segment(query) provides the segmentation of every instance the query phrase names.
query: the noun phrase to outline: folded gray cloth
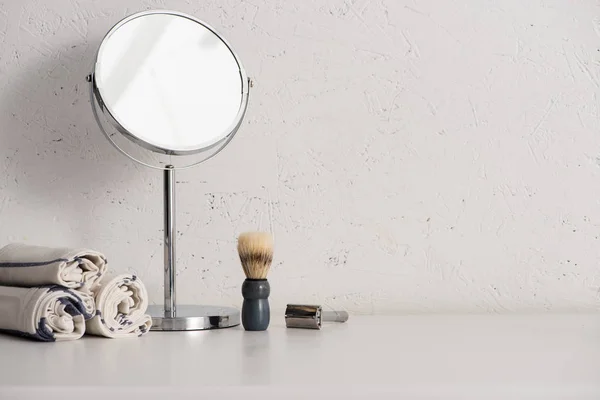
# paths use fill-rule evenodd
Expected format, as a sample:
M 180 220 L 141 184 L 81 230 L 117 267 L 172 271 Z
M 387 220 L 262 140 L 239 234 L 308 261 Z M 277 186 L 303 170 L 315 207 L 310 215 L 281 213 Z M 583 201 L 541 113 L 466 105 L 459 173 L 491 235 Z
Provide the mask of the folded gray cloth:
M 0 332 L 6 333 L 43 341 L 55 341 L 74 340 L 79 338 L 85 333 L 85 319 L 91 317 L 89 313 L 89 305 L 92 300 L 90 295 L 84 295 L 68 289 L 57 286 L 26 288 L 0 286 Z
M 106 270 L 106 258 L 100 253 L 92 250 L 84 249 L 52 248 L 14 243 L 0 249 L 0 285 L 11 286 L 29 287 L 47 285 L 59 285 L 70 289 L 74 289 L 89 294 L 97 287 L 101 278 Z
M 146 314 L 148 303 L 148 297 L 145 286 L 135 275 L 124 274 L 113 277 L 104 277 L 98 287 L 94 289 L 94 298 L 96 306 L 95 316 L 86 322 L 86 333 L 111 338 L 120 338 L 141 336 L 148 332 L 152 323 L 151 317 Z

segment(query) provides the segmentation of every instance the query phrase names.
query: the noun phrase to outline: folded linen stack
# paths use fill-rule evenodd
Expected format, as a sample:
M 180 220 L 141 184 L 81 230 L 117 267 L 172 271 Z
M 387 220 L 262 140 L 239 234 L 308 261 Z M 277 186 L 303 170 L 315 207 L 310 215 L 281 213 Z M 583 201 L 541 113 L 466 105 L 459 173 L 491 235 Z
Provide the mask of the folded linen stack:
M 134 275 L 121 275 L 111 279 L 106 276 L 106 258 L 100 253 L 85 249 L 51 248 L 14 243 L 0 249 L 0 331 L 43 341 L 77 340 L 85 333 L 113 338 L 139 336 L 148 332 L 151 325 L 151 318 L 145 314 L 148 302 L 146 291 L 142 282 Z

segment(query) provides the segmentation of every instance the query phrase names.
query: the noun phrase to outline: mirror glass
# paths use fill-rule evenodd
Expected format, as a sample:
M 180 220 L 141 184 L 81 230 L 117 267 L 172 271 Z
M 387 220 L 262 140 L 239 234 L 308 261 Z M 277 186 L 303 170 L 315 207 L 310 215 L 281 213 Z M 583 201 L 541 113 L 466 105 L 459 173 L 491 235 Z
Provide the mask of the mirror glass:
M 95 86 L 104 108 L 112 118 L 121 132 L 125 131 L 127 137 L 153 151 L 174 154 L 189 154 L 204 150 L 217 143 L 234 131 L 241 120 L 245 109 L 243 93 L 245 75 L 235 56 L 226 43 L 209 28 L 200 22 L 183 15 L 166 13 L 149 13 L 125 20 L 110 31 L 102 43 L 98 52 L 94 73 Z

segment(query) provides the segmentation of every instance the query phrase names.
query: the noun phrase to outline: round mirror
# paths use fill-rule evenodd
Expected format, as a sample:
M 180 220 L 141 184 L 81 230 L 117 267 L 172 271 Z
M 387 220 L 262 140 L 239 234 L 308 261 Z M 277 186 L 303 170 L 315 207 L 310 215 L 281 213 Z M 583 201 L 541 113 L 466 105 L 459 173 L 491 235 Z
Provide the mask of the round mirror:
M 206 24 L 191 16 L 176 12 L 159 10 L 142 12 L 128 17 L 118 23 L 107 33 L 98 50 L 93 73 L 89 75 L 91 103 L 94 115 L 102 131 L 115 147 L 134 160 L 147 166 L 164 170 L 164 304 L 151 306 L 148 310 L 153 320 L 153 330 L 173 331 L 222 328 L 240 324 L 240 313 L 236 308 L 194 305 L 179 305 L 176 301 L 176 256 L 175 169 L 195 165 L 217 154 L 233 137 L 239 128 L 247 108 L 249 83 L 239 60 L 225 40 Z
M 147 150 L 172 156 L 191 155 L 224 145 L 237 130 L 244 116 L 247 104 L 248 81 L 240 62 L 228 44 L 207 25 L 191 16 L 171 11 L 149 11 L 130 16 L 113 27 L 105 37 L 98 51 L 93 76 L 93 92 L 95 105 L 99 107 L 106 121 L 126 138 Z M 118 142 L 119 138 L 109 134 L 109 139 L 123 152 L 140 162 L 140 157 L 123 144 Z

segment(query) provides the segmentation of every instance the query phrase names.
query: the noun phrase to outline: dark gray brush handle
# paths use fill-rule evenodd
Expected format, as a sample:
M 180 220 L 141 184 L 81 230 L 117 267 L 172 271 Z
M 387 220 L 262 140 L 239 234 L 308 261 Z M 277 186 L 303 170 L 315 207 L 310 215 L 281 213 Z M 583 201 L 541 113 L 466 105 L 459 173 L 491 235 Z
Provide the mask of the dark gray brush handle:
M 270 287 L 269 282 L 265 279 L 256 280 L 250 279 L 246 279 L 242 286 L 242 294 L 244 298 L 241 315 L 244 328 L 248 331 L 263 331 L 268 328 L 270 320 L 270 309 L 268 299 L 270 292 Z

